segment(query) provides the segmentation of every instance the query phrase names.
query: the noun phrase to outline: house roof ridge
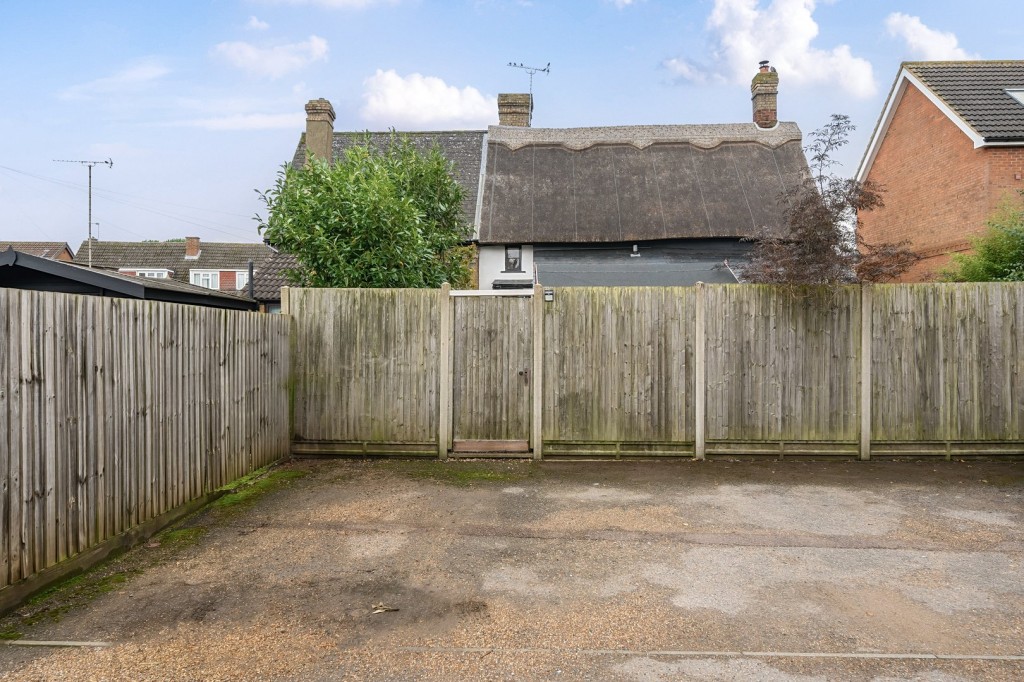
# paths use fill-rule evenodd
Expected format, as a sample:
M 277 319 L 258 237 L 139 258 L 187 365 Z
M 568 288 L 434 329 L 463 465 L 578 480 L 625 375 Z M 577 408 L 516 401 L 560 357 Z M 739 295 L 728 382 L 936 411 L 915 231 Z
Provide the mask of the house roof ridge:
M 561 128 L 532 128 L 509 126 L 491 126 L 488 130 L 488 142 L 500 144 L 514 150 L 530 145 L 558 145 L 577 151 L 603 144 L 629 144 L 642 150 L 654 144 L 687 143 L 701 148 L 710 149 L 728 142 L 755 143 L 774 148 L 791 141 L 802 140 L 802 134 L 796 122 L 780 122 L 772 129 L 763 129 L 752 122 L 737 123 L 687 124 L 658 124 Z
M 1024 60 L 1004 59 L 999 59 L 995 60 L 926 60 L 904 61 L 900 64 L 903 67 L 918 66 L 923 65 L 946 66 L 965 66 L 976 65 L 981 66 L 1004 65 L 1014 66 L 1024 64 Z
M 425 136 L 443 134 L 467 134 L 472 133 L 481 135 L 487 133 L 486 129 L 455 129 L 414 131 L 390 130 L 340 130 L 332 132 L 334 136 L 344 136 L 368 134 L 375 135 L 387 135 L 393 132 L 397 135 L 402 136 Z

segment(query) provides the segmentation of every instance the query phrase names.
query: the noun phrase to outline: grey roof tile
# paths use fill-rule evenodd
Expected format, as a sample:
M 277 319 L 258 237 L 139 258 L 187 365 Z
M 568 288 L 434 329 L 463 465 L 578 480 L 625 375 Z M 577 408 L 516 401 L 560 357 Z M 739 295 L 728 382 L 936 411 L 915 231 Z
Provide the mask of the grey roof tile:
M 1007 90 L 1024 89 L 1024 60 L 1008 61 L 905 62 L 902 66 L 916 76 L 987 142 L 1024 142 L 1024 105 L 1009 94 Z
M 480 130 L 399 132 L 408 138 L 419 151 L 428 151 L 435 144 L 439 147 L 441 152 L 454 166 L 455 178 L 463 189 L 463 214 L 468 224 L 474 224 L 478 193 L 483 143 L 486 131 Z M 344 155 L 345 151 L 352 146 L 361 144 L 369 137 L 371 146 L 380 147 L 386 145 L 392 134 L 391 132 L 335 132 L 332 143 L 332 149 L 335 160 Z M 300 168 L 305 162 L 305 140 L 304 135 L 300 140 L 293 158 L 293 165 Z
M 278 253 L 255 267 L 253 286 L 255 299 L 262 301 L 277 301 L 281 299 L 280 291 L 282 287 L 289 285 L 287 271 L 296 267 L 298 263 L 297 259 L 294 255 L 285 253 Z
M 185 241 L 145 242 L 117 242 L 93 240 L 91 250 L 92 265 L 96 267 L 111 269 L 142 268 L 166 268 L 173 272 L 173 280 L 188 283 L 190 269 L 246 270 L 251 260 L 256 266 L 277 252 L 263 243 L 222 243 L 201 241 L 199 258 L 185 258 Z M 89 257 L 89 243 L 86 239 L 77 252 L 75 263 L 86 263 Z
M 19 252 L 46 258 L 55 259 L 65 248 L 73 259 L 74 254 L 66 242 L 39 242 L 17 241 L 0 241 L 0 252 L 12 248 Z

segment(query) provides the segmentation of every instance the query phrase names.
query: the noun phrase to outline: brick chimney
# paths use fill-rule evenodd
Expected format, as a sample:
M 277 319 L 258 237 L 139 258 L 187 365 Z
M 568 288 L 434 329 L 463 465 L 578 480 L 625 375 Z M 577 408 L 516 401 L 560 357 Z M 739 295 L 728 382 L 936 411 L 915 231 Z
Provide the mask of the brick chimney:
M 331 104 L 328 100 L 322 98 L 314 100 L 310 100 L 304 107 L 307 114 L 305 140 L 307 156 L 314 155 L 323 160 L 333 162 L 332 150 L 333 132 L 333 126 L 335 119 L 335 112 Z
M 752 80 L 751 85 L 753 116 L 754 123 L 762 128 L 772 128 L 778 123 L 777 106 L 779 77 L 774 67 L 769 67 L 769 62 L 767 60 L 759 62 L 759 70 Z
M 199 257 L 201 250 L 199 237 L 186 237 L 185 242 L 185 257 L 191 259 L 195 259 Z
M 498 95 L 498 101 L 499 125 L 507 126 L 530 127 L 532 117 L 533 105 L 532 94 L 524 93 L 512 94 L 507 93 Z

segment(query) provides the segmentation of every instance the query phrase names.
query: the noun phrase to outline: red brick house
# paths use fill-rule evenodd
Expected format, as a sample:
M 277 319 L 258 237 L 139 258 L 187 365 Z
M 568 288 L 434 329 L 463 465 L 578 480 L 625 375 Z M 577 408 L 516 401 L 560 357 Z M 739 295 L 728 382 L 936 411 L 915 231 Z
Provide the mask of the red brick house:
M 119 274 L 157 280 L 171 280 L 246 297 L 251 294 L 265 310 L 277 311 L 280 303 L 280 288 L 284 283 L 284 272 L 295 264 L 294 258 L 279 252 L 264 243 L 238 243 L 204 242 L 197 237 L 188 237 L 182 240 L 134 242 L 116 242 L 93 240 L 91 247 L 91 261 L 94 268 L 115 271 Z M 86 265 L 89 242 L 85 241 L 79 250 L 77 263 Z M 250 265 L 253 269 L 254 281 L 250 284 L 249 277 Z
M 885 188 L 885 207 L 861 214 L 859 231 L 867 243 L 909 240 L 922 259 L 901 281 L 922 281 L 930 278 L 949 263 L 950 254 L 970 250 L 969 237 L 984 231 L 986 220 L 1004 197 L 1024 188 L 1024 61 L 968 61 L 960 62 L 903 62 L 860 166 L 856 179 L 874 181 Z

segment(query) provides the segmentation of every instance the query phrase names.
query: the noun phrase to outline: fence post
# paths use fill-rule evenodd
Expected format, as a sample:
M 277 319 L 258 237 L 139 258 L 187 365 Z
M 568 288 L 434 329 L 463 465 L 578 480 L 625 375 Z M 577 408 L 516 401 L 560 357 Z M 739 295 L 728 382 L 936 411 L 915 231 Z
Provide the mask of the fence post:
M 860 408 L 861 414 L 859 459 L 864 460 L 869 460 L 871 447 L 871 394 L 872 386 L 871 382 L 872 316 L 872 285 L 861 284 L 861 356 L 860 389 Z
M 438 438 L 438 458 L 445 461 L 448 457 L 448 450 L 449 434 L 451 427 L 451 405 L 452 383 L 451 348 L 453 331 L 452 326 L 450 283 L 444 282 L 439 292 L 439 310 L 440 314 L 439 331 L 440 342 L 438 403 L 439 407 Z
M 542 432 L 543 422 L 543 338 L 544 316 L 544 294 L 543 287 L 539 284 L 535 284 L 533 295 L 533 365 L 531 437 L 534 460 L 540 460 L 543 456 Z
M 695 334 L 694 344 L 695 348 L 694 398 L 695 418 L 695 459 L 704 461 L 706 452 L 705 431 L 706 389 L 706 292 L 703 282 L 696 283 Z

